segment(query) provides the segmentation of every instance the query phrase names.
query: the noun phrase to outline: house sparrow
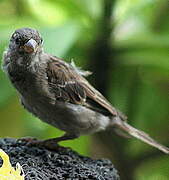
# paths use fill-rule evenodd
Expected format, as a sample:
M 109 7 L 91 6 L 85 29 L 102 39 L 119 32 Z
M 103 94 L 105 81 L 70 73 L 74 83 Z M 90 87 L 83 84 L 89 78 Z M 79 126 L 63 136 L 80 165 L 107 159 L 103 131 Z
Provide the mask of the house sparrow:
M 37 141 L 37 144 L 42 144 L 48 147 L 56 147 L 58 142 L 60 141 L 77 138 L 81 135 L 89 134 L 105 130 L 112 128 L 112 130 L 118 129 L 125 132 L 134 137 L 141 140 L 146 143 L 157 148 L 165 153 L 169 153 L 169 148 L 165 147 L 154 140 L 147 134 L 129 125 L 126 121 L 126 116 L 112 106 L 99 91 L 98 91 L 83 77 L 90 74 L 90 72 L 86 72 L 79 69 L 72 63 L 67 63 L 63 60 L 55 56 L 53 56 L 44 52 L 42 46 L 42 40 L 41 36 L 37 30 L 29 28 L 24 28 L 14 31 L 10 40 L 9 47 L 4 54 L 3 68 L 13 85 L 19 93 L 22 105 L 31 113 L 43 121 L 66 132 L 64 136 L 41 141 Z

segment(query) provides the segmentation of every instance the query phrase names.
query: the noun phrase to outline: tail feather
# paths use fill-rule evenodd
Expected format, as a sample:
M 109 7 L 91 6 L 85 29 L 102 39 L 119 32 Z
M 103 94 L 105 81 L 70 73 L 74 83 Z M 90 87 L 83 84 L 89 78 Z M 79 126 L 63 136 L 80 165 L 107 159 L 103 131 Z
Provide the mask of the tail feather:
M 122 130 L 126 132 L 130 135 L 140 140 L 141 140 L 146 143 L 152 146 L 157 148 L 167 154 L 169 154 L 169 148 L 159 143 L 153 139 L 147 134 L 146 133 L 135 128 L 130 125 L 126 122 L 121 120 L 120 118 L 116 118 L 115 122 L 114 120 L 114 125 L 121 129 Z

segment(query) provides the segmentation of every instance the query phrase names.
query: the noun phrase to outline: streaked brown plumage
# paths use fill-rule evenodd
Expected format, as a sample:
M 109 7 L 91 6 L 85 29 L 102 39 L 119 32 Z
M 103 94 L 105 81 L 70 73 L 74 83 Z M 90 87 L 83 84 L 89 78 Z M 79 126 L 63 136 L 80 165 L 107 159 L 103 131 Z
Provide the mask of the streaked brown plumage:
M 87 80 L 78 74 L 76 72 L 73 68 L 68 67 L 64 61 L 56 57 L 50 57 L 51 61 L 48 64 L 48 74 L 50 85 L 55 92 L 56 97 L 58 93 L 58 97 L 55 98 L 61 99 L 74 104 L 82 104 L 85 106 L 93 108 L 88 101 L 89 99 L 92 100 L 100 105 L 100 109 L 101 108 L 108 112 L 106 113 L 108 114 L 116 116 L 117 114 L 117 110 L 105 99 L 103 95 L 92 86 L 88 82 Z

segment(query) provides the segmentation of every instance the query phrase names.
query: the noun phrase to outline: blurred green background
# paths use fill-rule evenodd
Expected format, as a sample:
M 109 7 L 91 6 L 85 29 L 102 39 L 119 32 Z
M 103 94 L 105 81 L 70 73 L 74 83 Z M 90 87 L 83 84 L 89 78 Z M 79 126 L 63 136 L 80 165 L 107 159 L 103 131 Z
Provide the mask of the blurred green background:
M 69 61 L 73 59 L 77 65 L 94 72 L 92 76 L 88 78 L 90 82 L 102 92 L 110 101 L 116 107 L 117 107 L 127 115 L 129 123 L 138 128 L 144 130 L 156 139 L 162 143 L 169 146 L 169 98 L 168 94 L 169 86 L 169 1 L 167 0 L 68 0 L 0 0 L 0 56 L 2 57 L 3 51 L 7 48 L 10 36 L 16 28 L 27 27 L 37 28 L 42 34 L 44 41 L 44 47 L 45 51 L 63 58 Z M 110 158 L 119 172 L 122 180 L 169 180 L 169 157 L 155 149 L 135 139 L 124 139 L 113 134 L 113 132 L 106 132 L 91 136 L 85 136 L 73 141 L 68 141 L 60 144 L 71 147 L 82 154 L 97 158 Z M 21 107 L 17 94 L 4 73 L 0 69 L 0 137 L 14 137 L 19 138 L 25 136 L 33 136 L 39 138 L 46 138 L 60 136 L 62 132 L 46 124 L 35 118 Z

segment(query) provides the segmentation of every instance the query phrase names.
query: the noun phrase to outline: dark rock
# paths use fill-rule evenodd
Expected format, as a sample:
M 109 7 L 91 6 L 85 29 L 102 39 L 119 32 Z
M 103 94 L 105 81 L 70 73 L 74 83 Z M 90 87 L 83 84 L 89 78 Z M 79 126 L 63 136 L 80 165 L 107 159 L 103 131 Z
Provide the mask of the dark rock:
M 28 180 L 118 180 L 120 179 L 116 169 L 115 169 L 110 161 L 105 159 L 101 160 L 94 160 L 90 158 L 82 156 L 68 148 L 59 147 L 57 151 L 50 151 L 44 148 L 34 147 L 30 147 L 26 145 L 22 142 L 18 142 L 16 139 L 8 138 L 0 139 L 0 148 L 4 150 L 10 157 L 10 161 L 15 168 L 17 162 L 19 162 L 23 169 L 26 176 L 25 179 Z M 0 160 L 0 165 L 2 165 L 2 160 Z

